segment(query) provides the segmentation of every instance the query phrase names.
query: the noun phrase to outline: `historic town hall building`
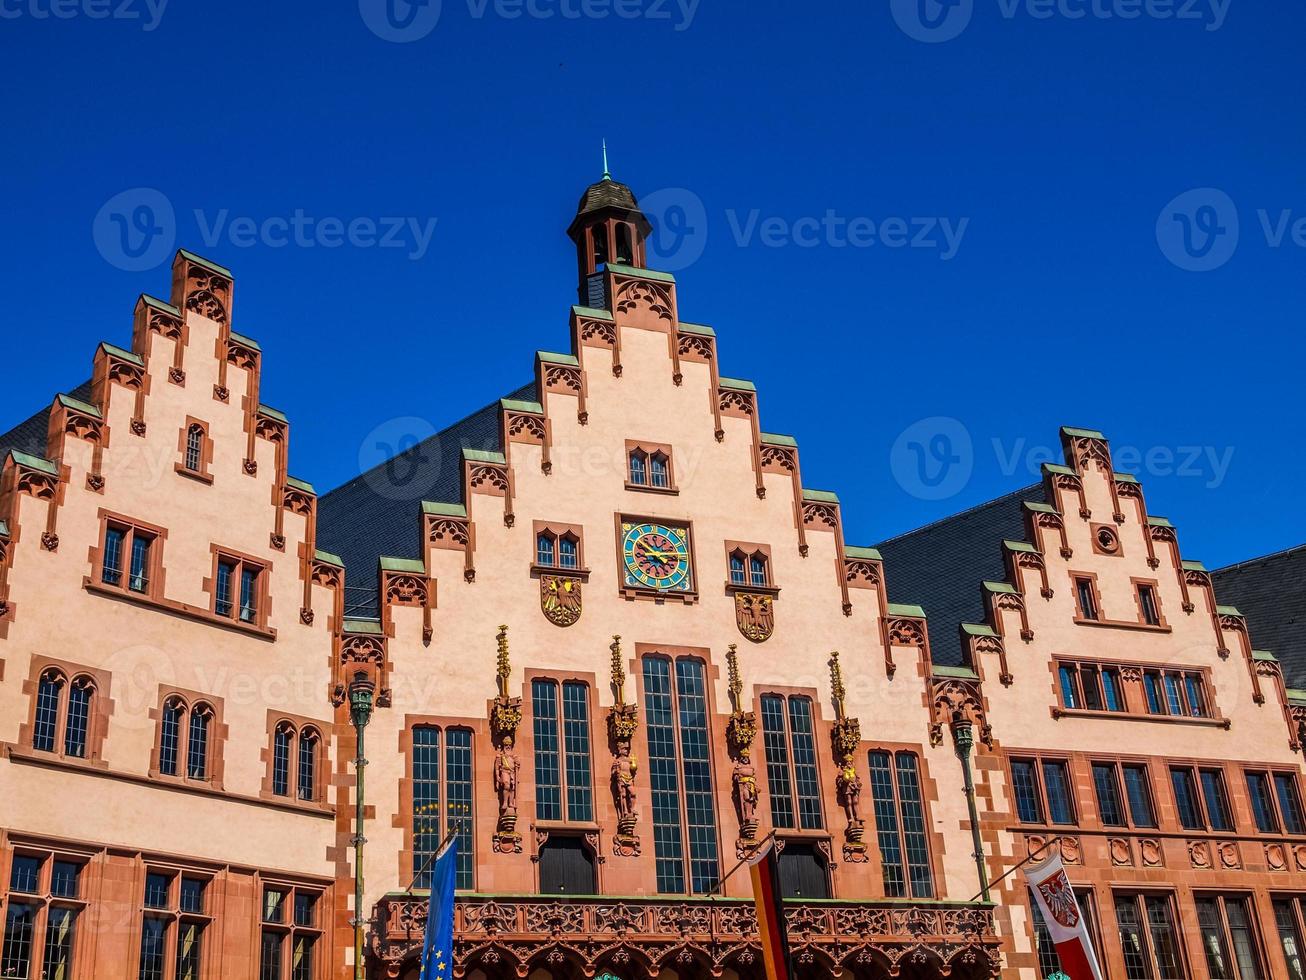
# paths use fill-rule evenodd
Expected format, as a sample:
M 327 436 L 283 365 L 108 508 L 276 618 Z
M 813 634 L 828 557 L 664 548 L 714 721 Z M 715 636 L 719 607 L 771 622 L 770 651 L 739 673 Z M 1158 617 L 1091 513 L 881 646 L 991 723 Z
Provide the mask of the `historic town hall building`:
M 1064 458 L 1035 486 L 876 548 L 845 540 L 838 493 L 804 485 L 798 442 L 762 416 L 764 391 L 728 375 L 729 337 L 692 321 L 692 285 L 645 267 L 646 221 L 629 189 L 607 177 L 586 190 L 571 228 L 580 280 L 567 351 L 523 353 L 523 388 L 322 498 L 292 469 L 290 420 L 263 400 L 260 345 L 240 332 L 232 272 L 184 250 L 176 256 L 169 298 L 140 297 L 127 330 L 93 351 L 91 378 L 0 438 L 0 516 L 0 977 L 59 980 L 347 980 L 362 956 L 365 977 L 416 978 L 430 859 L 447 834 L 459 838 L 456 977 L 477 978 L 758 978 L 762 969 L 747 874 L 725 876 L 772 832 L 778 838 L 791 944 L 800 977 L 1044 978 L 1058 967 L 1012 866 L 1047 844 L 1061 851 L 1112 980 L 1301 977 L 1306 895 L 1301 733 L 1306 711 L 1238 609 L 1220 603 L 1206 568 L 1182 555 L 1174 525 L 1148 512 L 1140 483 L 1115 471 L 1102 433 L 1063 429 Z

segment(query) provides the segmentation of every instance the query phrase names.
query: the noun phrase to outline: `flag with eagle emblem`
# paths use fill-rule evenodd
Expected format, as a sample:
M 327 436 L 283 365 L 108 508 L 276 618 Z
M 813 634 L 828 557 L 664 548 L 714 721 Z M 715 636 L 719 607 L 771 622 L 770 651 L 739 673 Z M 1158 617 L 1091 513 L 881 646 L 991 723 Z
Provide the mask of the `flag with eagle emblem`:
M 1024 872 L 1034 902 L 1041 913 L 1056 950 L 1063 972 L 1073 980 L 1104 980 L 1078 900 L 1067 876 L 1059 853 L 1054 850 L 1052 854 L 1040 862 L 1027 865 Z

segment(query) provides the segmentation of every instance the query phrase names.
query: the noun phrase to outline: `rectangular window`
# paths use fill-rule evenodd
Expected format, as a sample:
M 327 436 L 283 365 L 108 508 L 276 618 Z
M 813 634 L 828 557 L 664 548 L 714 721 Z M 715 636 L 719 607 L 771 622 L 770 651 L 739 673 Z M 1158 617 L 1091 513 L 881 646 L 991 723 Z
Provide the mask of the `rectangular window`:
M 1148 584 L 1139 584 L 1137 587 L 1138 601 L 1144 624 L 1155 626 L 1160 625 L 1160 616 L 1154 587 Z
M 1304 818 L 1297 776 L 1293 773 L 1280 772 L 1274 774 L 1273 778 L 1284 831 L 1289 834 L 1299 835 L 1306 832 L 1306 822 Z
M 1197 788 L 1193 770 L 1189 768 L 1171 768 L 1171 775 L 1178 817 L 1182 828 L 1190 830 L 1206 830 L 1197 795 Z
M 1012 760 L 1012 770 L 1013 788 L 1019 818 L 1022 822 L 1040 824 L 1044 822 L 1043 811 L 1036 767 L 1034 762 L 1029 760 Z
M 568 681 L 561 686 L 561 745 L 559 725 L 559 684 L 554 680 L 538 679 L 532 681 L 532 696 L 536 778 L 536 806 L 538 819 L 552 821 L 566 820 L 588 822 L 593 819 L 588 700 L 588 686 L 582 683 Z
M 1184 968 L 1171 897 L 1163 895 L 1117 894 L 1114 899 L 1118 926 L 1128 980 L 1186 980 L 1187 975 Z
M 1100 820 L 1104 826 L 1122 827 L 1127 825 L 1117 772 L 1117 766 L 1113 763 L 1092 763 L 1092 770 Z
M 764 695 L 761 699 L 764 744 L 773 826 L 780 828 L 793 828 L 797 817 L 797 825 L 803 829 L 820 829 L 823 825 L 811 700 L 801 697 L 784 698 L 778 695 Z
M 1189 672 L 1184 675 L 1185 692 L 1187 696 L 1189 713 L 1194 717 L 1208 717 L 1209 713 L 1206 703 L 1205 690 L 1202 675 L 1198 673 Z
M 1211 829 L 1218 831 L 1232 831 L 1234 827 L 1232 815 L 1222 771 L 1217 769 L 1201 769 L 1200 776 L 1204 803 Z
M 152 557 L 157 534 L 131 524 L 113 521 L 106 523 L 100 569 L 100 582 L 104 585 L 128 590 L 143 595 L 151 595 Z
M 1144 687 L 1147 703 L 1148 712 L 1152 714 L 1166 714 L 1161 687 L 1160 676 L 1157 672 L 1149 671 L 1144 673 Z
M 1085 708 L 1089 710 L 1100 711 L 1104 709 L 1100 685 L 1099 669 L 1095 666 L 1084 665 L 1080 670 L 1082 690 Z
M 1078 671 L 1074 666 L 1062 665 L 1059 670 L 1063 706 L 1069 709 L 1075 709 L 1083 707 L 1079 694 Z
M 1090 578 L 1082 577 L 1075 579 L 1077 600 L 1081 619 L 1096 621 L 1099 617 L 1093 582 Z
M 1058 761 L 1045 761 L 1042 766 L 1042 771 L 1047 799 L 1047 810 L 1051 824 L 1071 825 L 1075 823 L 1075 812 L 1073 802 L 1073 796 L 1066 763 Z
M 138 980 L 199 980 L 204 948 L 204 935 L 212 919 L 206 914 L 205 897 L 209 879 L 189 874 L 178 874 L 172 871 L 147 871 L 143 900 L 143 911 Z M 173 964 L 169 973 L 169 961 Z
M 81 864 L 55 859 L 49 854 L 16 854 L 12 858 L 2 938 L 0 942 L 0 977 L 41 978 L 45 980 L 67 980 L 72 977 L 75 931 L 81 905 L 78 901 Z
M 1306 980 L 1306 960 L 1304 960 L 1301 900 L 1296 898 L 1283 898 L 1274 900 L 1273 904 L 1276 926 L 1287 972 L 1288 980 Z
M 258 625 L 260 621 L 262 584 L 265 570 L 263 566 L 251 561 L 228 556 L 220 556 L 217 563 L 214 597 L 214 611 L 216 615 L 251 625 Z
M 1040 977 L 1052 977 L 1061 974 L 1062 966 L 1050 933 L 1038 905 L 1031 897 L 1030 904 L 1035 935 L 1035 943 L 1038 956 Z M 1075 891 L 1081 913 L 1085 919 L 1095 950 L 1101 950 L 1092 893 L 1088 891 Z
M 1105 705 L 1108 711 L 1125 711 L 1125 702 L 1121 692 L 1119 669 L 1109 667 L 1103 669 L 1101 673 Z
M 921 794 L 918 757 L 913 753 L 876 750 L 869 753 L 868 762 L 886 897 L 933 898 L 934 893 L 924 811 Z
M 284 886 L 265 889 L 262 932 L 260 946 L 260 967 L 259 980 L 312 980 L 316 961 L 315 952 L 322 933 L 316 926 L 316 907 L 320 896 L 317 892 L 296 887 Z M 287 909 L 294 909 L 293 917 L 287 914 Z
M 1198 896 L 1195 903 L 1200 937 L 1208 971 L 1213 980 L 1263 980 L 1260 943 L 1253 928 L 1247 898 L 1243 896 Z
M 1140 828 L 1153 828 L 1157 827 L 1149 776 L 1145 765 L 1126 765 L 1122 767 L 1126 794 L 1133 826 Z
M 719 872 L 715 809 L 707 725 L 706 680 L 702 662 L 691 658 L 675 659 L 673 691 L 673 660 L 646 656 L 643 665 L 653 803 L 654 840 L 658 891 L 665 893 L 685 892 L 704 893 L 715 887 Z M 686 862 L 685 841 L 689 844 Z
M 1246 779 L 1251 804 L 1258 830 L 1263 833 L 1279 833 L 1279 825 L 1270 791 L 1270 782 L 1267 774 L 1260 772 L 1247 772 Z
M 469 889 L 473 887 L 474 852 L 472 830 L 472 763 L 471 732 L 465 729 L 442 730 L 436 727 L 420 726 L 413 730 L 412 782 L 413 786 L 413 869 L 416 888 L 429 888 L 432 860 L 446 834 L 456 831 L 459 845 L 456 888 Z M 441 752 L 442 735 L 445 742 L 443 756 Z

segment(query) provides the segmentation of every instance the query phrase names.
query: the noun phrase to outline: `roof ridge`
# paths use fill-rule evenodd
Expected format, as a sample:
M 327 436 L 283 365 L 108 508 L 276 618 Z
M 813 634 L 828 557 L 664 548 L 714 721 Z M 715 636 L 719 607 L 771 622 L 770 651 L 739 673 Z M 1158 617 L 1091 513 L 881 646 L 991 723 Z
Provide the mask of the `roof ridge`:
M 1216 574 L 1237 569 L 1273 559 L 1281 558 L 1306 549 L 1306 542 L 1288 548 L 1236 562 L 1213 570 L 1211 574 Z
M 955 512 L 913 529 L 883 540 L 876 547 L 890 544 L 954 521 L 962 517 L 976 512 L 988 507 L 1014 498 L 1023 499 L 1029 491 L 1041 487 L 1042 483 L 1034 483 L 975 505 L 962 511 Z

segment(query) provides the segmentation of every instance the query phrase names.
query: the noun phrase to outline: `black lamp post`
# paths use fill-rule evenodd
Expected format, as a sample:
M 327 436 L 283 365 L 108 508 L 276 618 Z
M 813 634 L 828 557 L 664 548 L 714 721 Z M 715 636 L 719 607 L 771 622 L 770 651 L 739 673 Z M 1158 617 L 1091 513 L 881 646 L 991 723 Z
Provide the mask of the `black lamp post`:
M 364 957 L 364 927 L 367 921 L 363 909 L 364 880 L 362 866 L 365 840 L 364 833 L 364 770 L 367 763 L 364 753 L 364 732 L 373 710 L 375 685 L 364 670 L 355 673 L 348 690 L 351 721 L 356 732 L 357 750 L 355 759 L 356 781 L 355 830 L 352 841 L 354 847 L 355 903 L 353 922 L 355 933 L 355 957 L 354 972 L 355 980 L 365 980 Z
M 973 723 L 963 718 L 952 722 L 952 732 L 955 748 L 962 765 L 964 781 L 964 787 L 969 813 L 976 866 L 977 870 L 981 896 L 986 903 L 991 902 L 991 897 L 987 871 L 980 830 L 973 777 L 970 759 L 974 745 Z

